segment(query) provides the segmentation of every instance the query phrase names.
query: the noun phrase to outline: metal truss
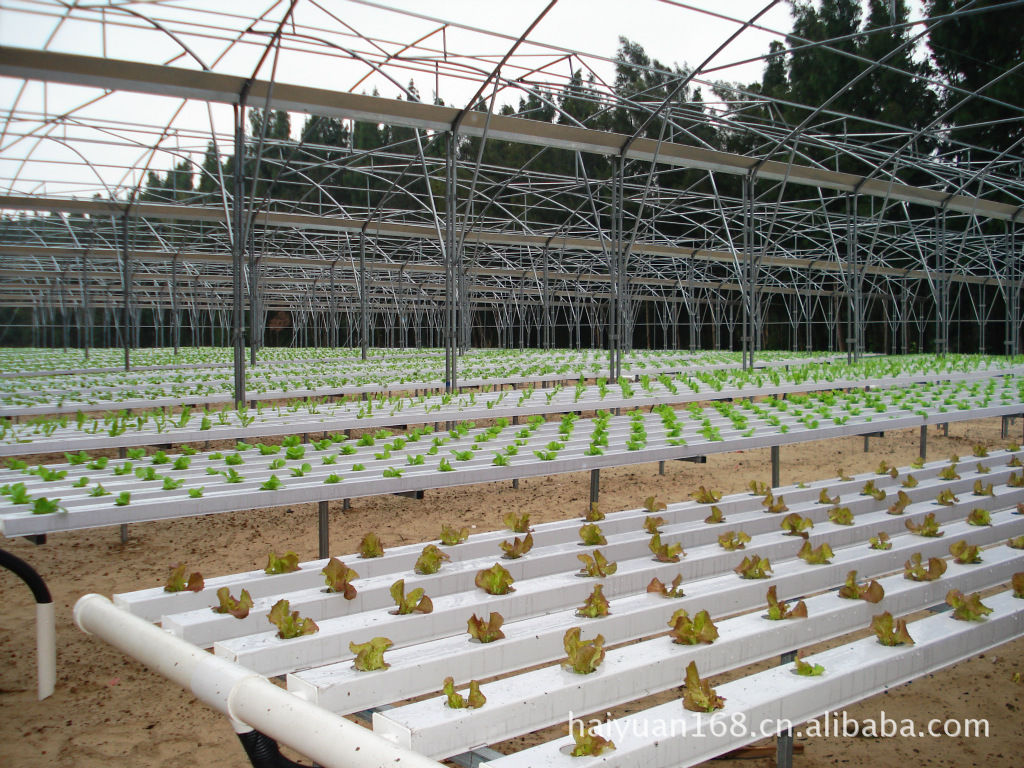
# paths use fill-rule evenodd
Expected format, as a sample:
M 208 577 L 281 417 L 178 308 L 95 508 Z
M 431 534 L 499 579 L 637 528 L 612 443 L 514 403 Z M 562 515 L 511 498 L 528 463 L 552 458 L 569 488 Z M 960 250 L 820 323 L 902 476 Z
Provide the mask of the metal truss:
M 443 346 L 448 352 L 448 385 L 456 387 L 458 354 L 482 340 L 506 346 L 600 345 L 609 348 L 614 373 L 618 356 L 640 342 L 668 347 L 697 346 L 740 347 L 749 365 L 773 322 L 790 348 L 824 346 L 857 357 L 870 346 L 900 353 L 924 346 L 926 333 L 937 353 L 955 348 L 957 328 L 974 322 L 982 348 L 1000 321 L 1006 352 L 1020 352 L 1022 262 L 1018 223 L 1024 220 L 1022 149 L 1017 143 L 995 152 L 953 141 L 940 114 L 926 131 L 849 116 L 824 105 L 785 105 L 746 87 L 717 80 L 729 48 L 688 72 L 634 68 L 658 88 L 626 93 L 603 78 L 608 59 L 543 43 L 543 19 L 555 3 L 523 21 L 523 33 L 500 34 L 363 0 L 281 0 L 235 6 L 186 2 L 6 0 L 0 6 L 7 19 L 49 29 L 45 43 L 33 49 L 0 48 L 0 73 L 13 96 L 0 110 L 0 306 L 30 310 L 39 344 L 119 344 L 130 350 L 144 316 L 162 343 L 178 347 L 184 326 L 193 342 L 220 339 L 235 344 L 238 366 L 247 340 L 256 354 L 272 317 L 286 312 L 296 343 L 369 346 Z M 300 137 L 275 135 L 265 119 L 246 130 L 249 109 L 311 115 Z M 146 177 L 181 166 L 197 184 L 153 198 Z M 706 11 L 677 3 L 656 5 L 676 23 L 700 24 Z M 422 101 L 410 81 L 446 96 L 455 105 Z M 363 32 L 347 19 L 357 10 L 376 31 Z M 759 16 L 733 20 L 737 33 L 759 25 Z M 307 82 L 309 72 L 330 72 L 330 86 Z M 992 99 L 979 91 L 954 93 L 961 101 Z M 714 96 L 699 104 L 691 98 L 694 86 Z M 841 57 L 835 40 L 814 44 Z M 244 372 L 239 366 L 237 397 L 244 400 Z M 370 86 L 401 97 L 366 96 Z

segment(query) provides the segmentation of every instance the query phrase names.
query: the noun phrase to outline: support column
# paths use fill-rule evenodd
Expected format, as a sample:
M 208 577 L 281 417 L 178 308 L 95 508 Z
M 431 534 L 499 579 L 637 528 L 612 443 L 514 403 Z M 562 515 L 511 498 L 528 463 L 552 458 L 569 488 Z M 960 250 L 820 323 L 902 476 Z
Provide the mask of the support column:
M 239 104 L 234 107 L 234 181 L 231 212 L 233 221 L 231 242 L 232 258 L 232 323 L 234 398 L 236 408 L 243 408 L 245 404 L 246 392 L 244 317 L 245 308 L 242 278 L 245 243 L 245 202 L 246 198 L 244 170 L 245 144 L 245 100 L 244 95 Z
M 927 459 L 927 447 L 928 429 L 927 424 L 923 424 L 920 428 L 919 447 L 919 454 L 922 459 Z
M 321 501 L 318 505 L 318 523 L 319 559 L 325 559 L 330 557 L 329 550 L 329 501 Z
M 592 469 L 590 473 L 590 504 L 596 504 L 599 502 L 600 486 L 600 469 Z
M 770 450 L 771 454 L 771 484 L 773 489 L 777 488 L 781 485 L 780 478 L 780 446 L 776 445 L 772 445 Z

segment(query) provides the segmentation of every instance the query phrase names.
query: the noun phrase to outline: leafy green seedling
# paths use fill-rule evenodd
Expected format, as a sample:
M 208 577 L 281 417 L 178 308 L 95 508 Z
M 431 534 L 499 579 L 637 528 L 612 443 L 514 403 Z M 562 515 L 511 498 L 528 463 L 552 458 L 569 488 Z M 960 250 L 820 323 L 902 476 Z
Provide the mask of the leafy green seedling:
M 849 599 L 860 599 L 870 603 L 878 603 L 884 596 L 884 589 L 877 581 L 872 578 L 867 585 L 857 584 L 857 570 L 852 570 L 848 572 L 844 586 L 839 589 L 837 593 L 839 597 Z
M 721 491 L 710 490 L 701 485 L 694 497 L 697 503 L 706 504 L 713 504 L 719 502 L 723 495 Z
M 504 595 L 515 591 L 512 585 L 514 581 L 509 572 L 499 564 L 495 563 L 490 569 L 484 569 L 476 573 L 475 586 L 482 589 L 489 594 L 494 595 Z
M 35 515 L 50 514 L 62 511 L 67 513 L 67 510 L 59 504 L 60 498 L 50 500 L 45 497 L 37 497 L 33 500 L 32 513 Z
M 684 597 L 685 595 L 681 587 L 682 579 L 682 574 L 678 574 L 668 586 L 655 577 L 648 585 L 646 589 L 647 592 L 657 594 L 667 598 L 675 598 Z
M 917 479 L 912 475 L 907 475 L 901 485 L 905 488 L 912 488 L 917 487 L 919 483 Z
M 961 540 L 950 545 L 949 552 L 953 556 L 956 563 L 963 565 L 980 563 L 982 560 L 978 546 L 969 544 L 966 540 Z
M 961 479 L 961 476 L 956 471 L 956 465 L 954 464 L 942 469 L 938 474 L 939 479 L 946 481 L 951 481 Z
M 914 645 L 914 641 L 907 630 L 906 620 L 894 620 L 893 616 L 888 611 L 873 617 L 870 627 L 874 632 L 880 643 L 885 646 Z
M 600 527 L 596 524 L 584 524 L 579 531 L 579 536 L 583 545 L 591 546 L 606 545 L 607 541 L 602 532 Z
M 514 532 L 519 533 L 528 533 L 533 530 L 529 526 L 530 521 L 530 517 L 529 513 L 525 513 L 521 516 L 517 516 L 515 513 L 511 512 L 502 519 L 505 526 Z
M 824 542 L 816 548 L 812 548 L 809 541 L 805 541 L 802 547 L 798 553 L 799 557 L 809 564 L 830 564 L 830 558 L 834 556 L 831 548 L 827 542 Z
M 264 570 L 266 574 L 271 575 L 290 573 L 300 570 L 299 564 L 299 556 L 294 551 L 288 551 L 285 555 L 278 557 L 274 551 L 268 552 L 268 563 Z
M 382 543 L 378 536 L 373 532 L 368 532 L 362 539 L 359 546 L 359 558 L 371 558 L 382 557 L 384 554 L 384 548 Z
M 648 516 L 644 519 L 643 528 L 648 534 L 655 534 L 660 533 L 660 527 L 668 522 L 664 518 Z
M 594 727 L 584 728 L 581 721 L 579 728 L 569 726 L 569 732 L 575 743 L 569 754 L 573 757 L 592 756 L 598 756 L 604 753 L 615 749 L 615 743 L 596 733 Z
M 681 609 L 674 612 L 668 623 L 670 630 L 669 635 L 675 644 L 687 645 L 710 644 L 720 637 L 717 628 L 713 622 L 707 610 L 701 610 L 691 619 L 685 609 Z
M 960 590 L 954 589 L 948 592 L 945 601 L 953 610 L 952 615 L 954 619 L 965 621 L 979 621 L 994 611 L 981 603 L 980 593 L 975 593 L 966 597 Z
M 972 493 L 976 496 L 994 496 L 994 488 L 992 483 L 990 483 L 986 486 L 979 478 L 974 482 Z
M 452 677 L 447 677 L 444 682 L 442 691 L 448 699 L 444 705 L 451 709 L 480 708 L 486 703 L 486 698 L 480 690 L 478 681 L 474 680 L 470 681 L 468 698 L 463 696 L 455 691 L 454 680 Z
M 243 588 L 240 594 L 240 599 L 236 599 L 230 595 L 229 587 L 225 586 L 220 588 L 216 593 L 220 604 L 211 608 L 213 612 L 221 614 L 228 614 L 237 619 L 243 619 L 247 617 L 254 604 L 249 592 Z
M 278 628 L 277 636 L 281 639 L 290 639 L 315 633 L 320 629 L 311 618 L 301 618 L 298 611 L 290 611 L 290 605 L 288 600 L 281 598 L 271 609 L 267 617 L 269 622 Z
M 813 527 L 813 521 L 808 517 L 803 517 L 798 513 L 793 512 L 786 516 L 781 522 L 780 527 L 784 531 L 784 535 L 800 537 L 806 540 L 810 535 L 806 532 Z
M 742 579 L 762 579 L 767 578 L 772 571 L 770 563 L 768 558 L 762 558 L 755 554 L 745 558 L 734 570 Z
M 766 595 L 768 606 L 767 618 L 771 620 L 784 620 L 802 618 L 807 618 L 808 614 L 806 604 L 802 599 L 792 608 L 785 602 L 777 599 L 776 585 L 770 586 Z
M 406 595 L 404 579 L 400 579 L 391 586 L 390 593 L 397 607 L 391 614 L 396 615 L 406 615 L 416 612 L 427 614 L 431 613 L 433 609 L 432 601 L 425 593 L 424 588 L 415 588 Z
M 801 676 L 820 676 L 825 672 L 825 668 L 819 664 L 810 664 L 802 660 L 801 653 L 798 653 L 794 665 L 794 673 Z
M 828 511 L 828 516 L 830 521 L 835 524 L 848 526 L 853 525 L 854 517 L 851 511 L 848 507 L 834 507 Z
M 940 530 L 939 524 L 936 519 L 934 513 L 928 513 L 924 518 L 921 523 L 916 524 L 909 520 L 905 521 L 905 526 L 910 533 L 925 537 L 940 537 L 944 536 L 944 532 Z
M 361 644 L 350 642 L 349 647 L 350 651 L 356 654 L 354 661 L 355 669 L 362 672 L 387 669 L 391 665 L 384 661 L 383 653 L 393 645 L 392 641 L 385 637 L 375 637 L 371 641 Z
M 503 557 L 507 559 L 517 559 L 529 552 L 533 545 L 533 538 L 531 533 L 527 533 L 523 540 L 515 536 L 512 542 L 504 541 L 500 543 L 500 547 L 504 553 Z
M 348 600 L 354 599 L 358 592 L 350 582 L 359 577 L 358 573 L 333 556 L 322 570 L 320 574 L 324 575 L 328 593 L 341 594 Z
M 709 713 L 724 707 L 725 699 L 718 695 L 711 686 L 709 681 L 700 679 L 695 661 L 690 661 L 686 669 L 685 688 L 683 698 L 683 707 L 689 711 Z
M 127 491 L 121 491 L 114 503 L 116 507 L 117 506 L 126 506 L 130 504 L 131 493 Z
M 617 569 L 617 563 L 612 562 L 608 562 L 604 555 L 597 549 L 595 549 L 592 556 L 588 554 L 581 554 L 576 556 L 585 566 L 578 572 L 582 575 L 595 578 L 609 576 L 615 573 Z
M 415 572 L 424 575 L 430 575 L 439 571 L 444 562 L 450 561 L 451 557 L 441 550 L 434 544 L 428 544 L 422 550 L 414 566 Z
M 968 515 L 966 521 L 969 525 L 981 527 L 992 525 L 990 512 L 988 510 L 980 508 L 974 508 Z
M 444 523 L 441 530 L 440 540 L 443 545 L 448 546 L 455 546 L 467 540 L 469 535 L 469 528 L 465 527 L 457 530 Z
M 827 505 L 835 505 L 839 503 L 840 497 L 838 494 L 833 498 L 828 496 L 828 488 L 822 488 L 819 494 L 818 504 Z
M 586 514 L 583 518 L 585 522 L 599 522 L 605 519 L 605 514 L 601 511 L 597 502 L 591 502 L 588 510 Z
M 737 532 L 731 530 L 724 533 L 718 537 L 718 543 L 724 550 L 731 551 L 745 549 L 745 545 L 751 541 L 751 537 L 741 530 Z
M 662 544 L 660 533 L 655 533 L 652 537 L 649 543 L 649 548 L 653 555 L 655 560 L 659 562 L 679 562 L 680 556 L 685 555 L 682 545 L 678 542 L 671 544 Z
M 609 615 L 610 602 L 603 596 L 603 587 L 600 583 L 593 587 L 592 593 L 588 596 L 583 605 L 576 610 L 576 615 L 592 619 Z
M 717 506 L 711 506 L 711 514 L 704 519 L 705 524 L 713 524 L 724 523 L 726 520 L 721 509 Z
M 173 567 L 169 576 L 164 586 L 164 591 L 171 593 L 186 591 L 199 592 L 203 590 L 204 586 L 204 580 L 200 572 L 195 572 L 191 573 L 186 582 L 185 573 L 187 566 L 183 563 L 178 563 Z
M 581 641 L 581 628 L 573 627 L 566 632 L 563 639 L 563 644 L 568 658 L 562 668 L 580 674 L 590 674 L 595 672 L 605 658 L 605 652 L 603 648 L 604 636 L 599 634 L 590 641 Z
M 195 488 L 188 489 L 188 494 L 190 498 L 202 498 L 205 488 L 206 487 L 199 487 Z
M 877 550 L 888 550 L 892 548 L 892 544 L 889 535 L 883 531 L 879 532 L 878 536 L 869 538 L 869 548 Z
M 897 500 L 888 508 L 887 513 L 890 515 L 902 515 L 911 502 L 910 496 L 900 489 L 897 493 Z
M 922 562 L 922 555 L 919 553 L 914 553 L 909 560 L 905 562 L 904 571 L 904 577 L 909 580 L 920 582 L 937 580 L 945 573 L 947 566 L 945 559 L 934 557 L 930 557 L 927 564 L 927 568 L 925 568 Z
M 489 643 L 506 637 L 501 629 L 504 620 L 501 614 L 497 612 L 491 612 L 488 616 L 487 622 L 477 617 L 475 612 L 467 622 L 467 631 L 472 638 L 482 643 Z

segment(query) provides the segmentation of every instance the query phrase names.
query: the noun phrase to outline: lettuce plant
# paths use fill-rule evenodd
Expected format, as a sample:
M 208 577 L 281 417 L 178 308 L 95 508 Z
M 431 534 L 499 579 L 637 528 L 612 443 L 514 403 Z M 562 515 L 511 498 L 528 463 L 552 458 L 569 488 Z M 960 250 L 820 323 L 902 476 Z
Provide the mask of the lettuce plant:
M 916 478 L 912 475 L 907 475 L 901 485 L 905 488 L 912 488 L 916 487 L 919 483 Z
M 349 582 L 359 577 L 358 573 L 333 556 L 320 573 L 324 575 L 328 593 L 342 594 L 348 600 L 354 599 L 357 594 L 356 588 Z
M 875 470 L 875 474 L 880 475 L 884 475 L 888 474 L 891 468 L 886 461 L 882 460 L 879 465 Z
M 922 555 L 919 553 L 914 553 L 909 560 L 905 562 L 904 569 L 904 578 L 909 580 L 921 582 L 937 580 L 944 574 L 947 568 L 947 564 L 945 560 L 941 558 L 933 557 L 929 558 L 926 569 L 922 562 Z
M 745 549 L 745 545 L 751 541 L 751 537 L 741 530 L 737 532 L 730 530 L 719 536 L 718 541 L 719 545 L 725 550 L 730 551 Z
M 527 533 L 523 539 L 515 537 L 511 543 L 506 541 L 501 542 L 500 546 L 504 553 L 503 557 L 507 559 L 518 559 L 527 553 L 532 549 L 533 543 L 532 533 Z
M 940 530 L 940 528 L 934 513 L 928 513 L 920 524 L 916 524 L 909 520 L 905 521 L 905 526 L 910 533 L 926 537 L 940 537 L 944 536 L 944 532 Z
M 590 506 L 583 519 L 586 522 L 594 523 L 599 522 L 605 519 L 605 514 L 601 511 L 597 502 L 591 502 Z
M 978 546 L 969 544 L 966 540 L 961 540 L 949 546 L 949 552 L 953 556 L 956 563 L 964 565 L 981 563 L 982 559 L 980 555 Z
M 574 741 L 574 747 L 569 753 L 571 757 L 592 756 L 597 756 L 607 751 L 615 749 L 615 743 L 601 736 L 595 732 L 593 727 L 587 728 L 579 728 L 570 728 L 570 734 Z
M 830 546 L 827 542 L 824 542 L 816 548 L 812 548 L 809 541 L 805 540 L 803 545 L 798 554 L 799 557 L 809 564 L 830 564 L 830 558 L 834 556 Z
M 887 511 L 889 515 L 902 515 L 911 502 L 910 496 L 900 489 L 897 493 L 897 501 L 889 507 Z
M 657 517 L 647 516 L 644 521 L 643 528 L 648 534 L 652 534 L 660 533 L 660 527 L 668 522 L 662 517 Z
M 504 620 L 501 614 L 497 612 L 491 612 L 488 616 L 487 622 L 477 617 L 475 612 L 467 622 L 467 630 L 471 638 L 475 639 L 482 643 L 489 643 L 506 637 L 501 629 Z
M 48 499 L 45 497 L 37 497 L 33 500 L 32 511 L 32 515 L 50 514 L 62 511 L 67 512 L 66 508 L 62 507 L 59 503 L 61 499 Z
M 130 504 L 131 493 L 127 491 L 121 491 L 114 503 L 116 507 L 117 506 L 126 506 Z
M 874 480 L 868 480 L 859 495 L 870 496 L 877 501 L 883 501 L 886 497 L 886 492 L 882 489 L 875 488 Z
M 848 572 L 844 586 L 839 589 L 837 593 L 839 597 L 847 599 L 860 599 L 870 603 L 878 603 L 884 596 L 884 589 L 876 580 L 871 579 L 867 585 L 857 584 L 857 570 L 852 570 Z
M 591 619 L 609 615 L 610 602 L 603 596 L 603 587 L 600 583 L 594 586 L 591 594 L 587 597 L 583 605 L 576 610 L 576 615 L 580 617 L 591 618 Z
M 983 445 L 979 444 L 975 444 L 972 449 L 972 452 L 975 457 L 982 458 L 989 456 L 987 448 Z
M 386 650 L 393 646 L 393 642 L 385 637 L 375 637 L 370 642 L 359 644 L 350 641 L 349 648 L 352 653 L 356 654 L 353 664 L 355 669 L 362 672 L 388 669 L 391 665 L 384 661 L 384 654 Z
M 267 617 L 269 622 L 278 627 L 277 637 L 281 639 L 290 639 L 315 633 L 320 629 L 311 618 L 301 618 L 298 611 L 291 611 L 289 601 L 281 598 L 271 609 Z
M 849 526 L 854 524 L 854 517 L 851 511 L 848 507 L 834 507 L 828 511 L 828 516 L 830 521 L 835 524 Z
M 260 490 L 273 491 L 284 487 L 283 482 L 276 475 L 272 474 L 265 482 L 260 485 Z
M 762 506 L 766 506 L 766 513 L 779 513 L 788 511 L 788 507 L 784 501 L 784 497 L 781 495 L 776 499 L 770 490 L 762 501 Z
M 644 501 L 643 505 L 644 509 L 653 514 L 658 512 L 667 510 L 667 504 L 659 500 L 654 496 L 649 496 Z
M 171 593 L 186 591 L 199 592 L 203 590 L 204 586 L 204 580 L 200 572 L 194 572 L 190 574 L 186 582 L 185 576 L 186 566 L 184 563 L 178 563 L 173 567 L 169 576 L 164 586 L 164 591 Z
M 606 545 L 607 541 L 600 528 L 597 524 L 589 523 L 582 526 L 579 531 L 579 536 L 583 545 L 591 546 Z
M 914 645 L 914 641 L 907 630 L 906 620 L 894 620 L 893 616 L 888 611 L 873 617 L 870 627 L 875 633 L 879 643 L 886 646 L 909 645 Z
M 807 539 L 809 535 L 806 531 L 813 527 L 813 521 L 808 517 L 802 517 L 797 513 L 793 512 L 786 516 L 781 522 L 780 526 L 786 536 L 795 536 Z
M 869 537 L 869 548 L 879 550 L 888 550 L 892 548 L 892 544 L 889 536 L 885 531 L 880 531 L 877 537 Z
M 991 468 L 982 464 L 982 463 L 978 462 L 975 469 L 976 473 L 984 475 L 984 474 L 988 474 L 991 472 Z
M 299 556 L 294 551 L 288 551 L 285 555 L 278 557 L 274 551 L 268 552 L 268 563 L 264 570 L 268 575 L 272 575 L 290 573 L 299 570 Z
M 1019 477 L 1015 472 L 1011 472 L 1007 480 L 1007 484 L 1009 487 L 1018 488 L 1024 487 L 1024 472 Z
M 447 698 L 445 706 L 452 709 L 479 708 L 483 706 L 486 702 L 486 698 L 480 690 L 478 681 L 474 680 L 470 681 L 468 699 L 455 691 L 454 683 L 454 679 L 450 676 L 445 679 L 442 690 Z
M 819 494 L 818 504 L 825 505 L 835 505 L 839 503 L 840 497 L 838 494 L 834 497 L 829 497 L 827 488 L 822 488 Z
M 750 490 L 751 494 L 756 496 L 770 493 L 771 487 L 762 481 L 752 480 L 748 485 L 748 489 Z
M 476 573 L 475 582 L 475 586 L 482 589 L 489 594 L 494 595 L 504 595 L 516 591 L 512 586 L 514 581 L 510 573 L 497 562 L 489 569 L 484 569 Z
M 530 522 L 530 516 L 528 512 L 518 517 L 514 512 L 511 512 L 503 518 L 504 525 L 515 533 L 529 533 L 532 529 L 529 524 Z
M 980 508 L 975 508 L 967 516 L 966 521 L 969 525 L 982 527 L 992 525 L 990 512 L 988 510 Z
M 768 558 L 761 558 L 755 554 L 745 558 L 734 570 L 742 579 L 761 579 L 768 578 L 768 574 L 772 572 L 771 566 Z
M 705 524 L 714 524 L 723 523 L 726 521 L 721 509 L 717 506 L 711 506 L 711 514 L 704 519 Z
M 953 610 L 952 615 L 954 619 L 965 621 L 979 621 L 993 612 L 992 609 L 982 604 L 980 598 L 980 593 L 975 593 L 966 597 L 960 590 L 954 589 L 948 592 L 945 601 Z
M 1018 468 L 1024 466 L 1022 462 L 1020 457 L 1015 455 L 1011 459 L 1007 464 L 1008 467 L 1013 467 Z
M 406 615 L 416 612 L 427 614 L 431 613 L 433 609 L 432 601 L 424 592 L 424 588 L 416 588 L 407 594 L 405 592 L 405 579 L 400 579 L 391 586 L 390 593 L 397 607 L 391 614 L 396 615 Z
M 844 470 L 840 467 L 837 471 L 837 476 L 839 480 L 845 482 L 849 482 L 853 480 L 853 477 L 846 475 Z
M 581 640 L 581 629 L 577 626 L 566 631 L 563 640 L 563 645 L 568 658 L 562 668 L 580 674 L 590 674 L 595 672 L 605 658 L 605 652 L 603 648 L 604 637 L 599 634 L 591 640 L 585 642 Z
M 800 651 L 796 657 L 794 665 L 794 673 L 801 676 L 820 676 L 825 672 L 825 668 L 819 664 L 811 664 L 804 661 Z
M 243 619 L 247 617 L 254 604 L 252 599 L 248 591 L 244 589 L 241 591 L 240 598 L 236 600 L 230 593 L 229 588 L 225 586 L 217 590 L 217 596 L 220 604 L 211 608 L 213 612 L 221 614 L 228 614 L 237 619 Z
M 972 493 L 976 496 L 994 496 L 994 491 L 993 485 L 991 482 L 986 486 L 980 479 L 976 479 L 975 484 L 974 482 Z
M 917 470 L 923 469 L 925 463 L 925 459 L 920 456 L 909 465 L 914 469 L 919 469 Z
M 451 560 L 450 556 L 441 550 L 435 544 L 429 544 L 424 547 L 415 564 L 414 568 L 415 572 L 424 575 L 430 575 L 439 571 L 444 562 Z
M 766 596 L 768 607 L 767 619 L 772 620 L 784 620 L 802 618 L 807 618 L 808 614 L 806 604 L 802 599 L 794 606 L 790 608 L 787 602 L 777 600 L 777 596 L 776 585 L 769 586 Z
M 359 546 L 359 557 L 364 559 L 380 557 L 384 556 L 384 548 L 382 543 L 378 536 L 373 532 L 368 532 L 362 539 Z
M 441 531 L 440 540 L 443 545 L 448 546 L 455 546 L 467 540 L 469 535 L 469 527 L 464 527 L 457 530 L 443 523 Z
M 721 491 L 710 490 L 701 485 L 694 497 L 695 501 L 702 504 L 713 504 L 719 502 L 722 498 L 723 495 Z
M 950 481 L 961 479 L 961 476 L 956 471 L 956 464 L 952 464 L 944 468 L 938 473 L 939 480 Z
M 581 554 L 576 556 L 585 566 L 578 572 L 582 575 L 595 578 L 609 576 L 615 573 L 617 569 L 617 563 L 609 562 L 599 550 L 595 549 L 592 556 L 588 554 Z
M 661 562 L 678 562 L 681 555 L 685 555 L 682 545 L 678 542 L 671 544 L 662 544 L 660 533 L 655 533 L 652 537 L 649 543 L 649 548 L 653 554 L 656 561 Z
M 678 598 L 686 596 L 681 588 L 682 578 L 682 574 L 678 574 L 668 586 L 655 577 L 647 586 L 646 592 L 650 593 L 659 594 L 663 597 L 670 598 Z
M 670 629 L 669 635 L 675 644 L 688 645 L 711 644 L 720 636 L 707 610 L 701 610 L 691 619 L 685 609 L 681 609 L 674 612 L 668 622 Z
M 707 680 L 702 680 L 699 676 L 695 661 L 691 661 L 686 668 L 685 687 L 683 698 L 683 705 L 686 710 L 696 712 L 709 713 L 724 707 L 725 699 L 718 695 Z
M 1010 548 L 1019 549 L 1024 549 L 1024 534 L 1007 540 L 1007 544 Z
M 1013 574 L 1011 582 L 1014 596 L 1015 598 L 1024 599 L 1024 572 L 1019 572 L 1014 574 Z

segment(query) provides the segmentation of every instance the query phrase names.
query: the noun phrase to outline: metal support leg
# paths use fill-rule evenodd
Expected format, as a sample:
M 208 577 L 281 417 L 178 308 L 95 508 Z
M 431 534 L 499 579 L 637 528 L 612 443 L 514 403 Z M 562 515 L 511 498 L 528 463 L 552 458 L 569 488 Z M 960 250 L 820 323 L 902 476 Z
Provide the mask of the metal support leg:
M 922 459 L 927 459 L 927 440 L 928 436 L 927 425 L 922 425 L 920 429 L 919 450 L 919 454 Z
M 129 541 L 128 527 L 127 523 L 120 525 L 120 540 L 121 544 L 125 544 Z M 127 459 L 127 447 L 120 447 L 118 450 L 120 459 Z
M 771 482 L 772 488 L 776 488 L 781 485 L 780 478 L 780 446 L 774 444 L 771 448 Z
M 600 482 L 600 469 L 592 469 L 590 475 L 590 503 L 595 504 L 599 502 Z
M 666 461 L 659 461 L 659 471 L 658 469 L 659 476 L 665 476 L 666 472 Z
M 792 728 L 788 728 L 777 735 L 777 741 L 776 764 L 777 768 L 792 768 L 793 764 L 793 732 Z M 789 664 L 795 660 L 797 655 L 795 651 L 791 651 L 782 655 L 780 661 L 780 665 Z
M 870 444 L 870 435 L 864 435 L 863 440 L 863 452 L 869 452 Z
M 351 508 L 350 499 L 346 498 L 342 500 L 342 512 L 349 511 Z
M 1001 419 L 1001 438 L 1005 439 L 1009 437 L 1009 417 L 1004 415 Z
M 324 559 L 329 557 L 329 501 L 321 501 L 318 505 L 318 522 L 319 558 Z

